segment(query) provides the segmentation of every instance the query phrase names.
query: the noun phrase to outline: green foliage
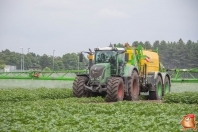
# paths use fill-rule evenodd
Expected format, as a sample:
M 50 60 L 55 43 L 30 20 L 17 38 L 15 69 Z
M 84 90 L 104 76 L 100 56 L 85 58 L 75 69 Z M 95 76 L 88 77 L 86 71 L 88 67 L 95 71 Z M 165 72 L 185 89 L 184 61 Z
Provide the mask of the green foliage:
M 74 53 L 68 53 L 62 56 L 62 61 L 66 70 L 78 70 L 78 68 L 81 69 L 85 69 L 85 64 L 89 62 L 87 60 L 84 56 L 84 61 L 82 62 L 78 62 L 78 55 Z
M 68 98 L 69 99 L 65 101 L 68 102 L 77 102 L 81 103 L 98 102 L 103 102 L 105 101 L 104 98 L 99 97 L 93 98 L 95 97 L 87 98 L 74 98 L 72 93 L 72 89 L 66 88 L 44 88 L 30 89 L 16 88 L 14 89 L 0 89 L 0 101 L 9 101 L 13 102 L 26 101 L 33 101 L 47 99 L 64 99 Z
M 180 122 L 182 118 L 182 116 L 187 114 L 192 113 L 198 118 L 198 104 L 176 104 L 148 102 L 142 101 L 137 102 L 129 101 L 125 101 L 113 103 L 106 103 L 103 98 L 99 97 L 93 98 L 76 98 L 72 97 L 72 89 L 57 88 L 51 89 L 44 88 L 32 89 L 23 89 L 20 88 L 16 89 L 0 89 L 0 132 L 15 131 L 25 132 L 30 131 L 43 131 L 48 132 L 52 131 L 65 132 L 65 131 L 70 132 L 76 131 L 87 132 L 98 132 L 102 131 L 109 132 L 120 131 L 124 132 L 135 131 L 145 131 L 149 132 L 160 131 L 170 131 L 179 132 L 181 128 Z M 169 94 L 165 95 L 166 98 L 172 96 L 180 98 L 184 95 L 184 93 L 179 94 Z M 198 93 L 185 93 L 185 100 L 188 96 L 198 99 L 194 96 Z
M 52 70 L 48 67 L 46 67 L 42 70 L 45 71 L 50 71 Z
M 55 61 L 54 69 L 57 70 L 64 70 L 65 68 L 64 64 L 63 63 L 61 58 L 58 59 L 58 57 L 56 63 Z
M 29 89 L 18 88 L 14 89 L 0 89 L 0 101 L 15 101 L 13 102 L 20 101 L 33 101 L 41 99 L 59 99 L 68 98 L 72 97 L 72 91 L 71 89 L 63 88 L 50 88 L 52 89 L 45 88 Z
M 6 64 L 0 64 L 0 69 L 4 69 L 5 65 Z
M 191 113 L 198 115 L 198 105 L 175 104 L 171 104 L 136 102 L 129 102 L 105 103 L 93 103 L 91 99 L 89 101 L 77 102 L 80 100 L 84 100 L 84 98 L 81 99 L 67 98 L 66 99 L 46 100 L 29 101 L 13 102 L 4 102 L 4 101 L 0 103 L 0 132 L 15 131 L 25 132 L 28 131 L 47 131 L 71 132 L 75 131 L 88 132 L 98 132 L 102 131 L 109 132 L 120 131 L 124 132 L 135 131 L 145 131 L 149 132 L 160 131 L 169 131 L 180 132 L 181 126 L 179 123 L 182 118 L 182 116 Z
M 0 59 L 0 69 L 4 69 L 5 65 L 5 62 L 4 61 Z
M 166 94 L 163 98 L 163 102 L 168 103 L 179 103 L 194 104 L 198 104 L 198 92 L 184 92 L 180 93 L 170 93 Z
M 78 55 L 74 53 L 69 53 L 64 55 L 62 56 L 64 57 L 54 57 L 54 69 L 55 71 L 66 70 L 76 70 L 78 69 L 78 65 L 79 63 L 79 69 L 85 69 L 85 65 L 87 62 L 86 58 L 84 62 L 80 62 L 78 63 Z M 45 54 L 41 56 L 37 55 L 34 53 L 30 53 L 26 54 L 22 54 L 24 55 L 24 66 L 25 70 L 28 70 L 29 67 L 39 67 L 42 69 L 44 69 L 46 67 L 53 68 L 53 56 L 49 56 Z M 10 52 L 7 48 L 5 51 L 0 52 L 0 57 L 1 55 L 0 62 L 0 69 L 4 69 L 4 65 L 12 65 L 17 66 L 17 69 L 20 69 L 21 65 L 21 59 L 22 57 L 21 53 Z
M 45 54 L 42 56 L 41 57 L 39 61 L 42 69 L 44 69 L 44 68 L 52 65 L 51 59 Z

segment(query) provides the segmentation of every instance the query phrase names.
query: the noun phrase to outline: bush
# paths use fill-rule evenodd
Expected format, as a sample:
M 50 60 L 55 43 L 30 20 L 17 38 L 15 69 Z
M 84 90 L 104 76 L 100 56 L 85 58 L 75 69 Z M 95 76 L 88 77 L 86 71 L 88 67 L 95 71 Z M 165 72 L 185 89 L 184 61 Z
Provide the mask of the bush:
M 170 93 L 166 94 L 163 98 L 163 102 L 168 103 L 179 103 L 194 104 L 198 104 L 198 92 L 184 92 L 180 93 Z
M 51 69 L 47 67 L 46 67 L 42 70 L 44 71 L 48 72 L 46 71 L 51 71 Z

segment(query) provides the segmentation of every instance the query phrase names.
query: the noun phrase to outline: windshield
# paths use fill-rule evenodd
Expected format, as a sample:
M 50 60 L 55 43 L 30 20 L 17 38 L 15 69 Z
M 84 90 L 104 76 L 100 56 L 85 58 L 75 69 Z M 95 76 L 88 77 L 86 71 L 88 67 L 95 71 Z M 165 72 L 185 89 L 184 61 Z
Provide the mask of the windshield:
M 114 51 L 110 51 L 104 50 L 106 51 L 96 51 L 95 54 L 95 62 L 98 63 L 109 63 L 110 58 L 115 58 L 116 56 L 116 52 Z
M 118 56 L 115 55 L 120 52 L 122 51 L 117 51 L 116 53 L 116 51 L 111 51 L 113 50 L 107 51 L 109 50 L 104 50 L 102 51 L 96 51 L 95 54 L 95 63 L 115 63 L 116 65 L 116 57 L 117 57 L 119 57 L 118 58 L 118 62 L 124 62 L 124 54 L 118 54 Z

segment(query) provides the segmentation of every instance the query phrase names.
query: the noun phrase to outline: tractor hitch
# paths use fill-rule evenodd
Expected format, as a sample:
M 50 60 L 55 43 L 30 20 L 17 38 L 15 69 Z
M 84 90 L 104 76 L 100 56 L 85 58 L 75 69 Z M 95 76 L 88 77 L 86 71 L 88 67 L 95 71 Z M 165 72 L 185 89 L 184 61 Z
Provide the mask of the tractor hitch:
M 84 87 L 92 91 L 92 92 L 96 92 L 99 91 L 100 93 L 107 90 L 105 89 L 107 88 L 102 88 L 100 84 L 96 87 L 90 86 L 90 87 L 84 84 Z

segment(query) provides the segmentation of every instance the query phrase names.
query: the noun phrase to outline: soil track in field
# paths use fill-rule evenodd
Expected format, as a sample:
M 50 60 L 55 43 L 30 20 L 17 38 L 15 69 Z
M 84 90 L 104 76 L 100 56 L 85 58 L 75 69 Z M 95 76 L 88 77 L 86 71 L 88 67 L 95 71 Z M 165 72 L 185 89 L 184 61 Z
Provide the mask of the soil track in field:
M 136 101 L 128 101 L 126 102 L 135 103 L 165 103 L 161 100 L 140 100 Z M 118 102 L 87 102 L 85 103 L 81 103 L 84 104 L 113 104 Z M 119 102 L 124 102 L 122 101 L 121 101 Z
M 147 102 L 154 103 L 152 102 L 157 103 L 163 103 L 163 101 L 161 100 L 140 100 L 138 101 L 132 101 L 134 102 L 138 102 L 136 103 L 143 102 Z

